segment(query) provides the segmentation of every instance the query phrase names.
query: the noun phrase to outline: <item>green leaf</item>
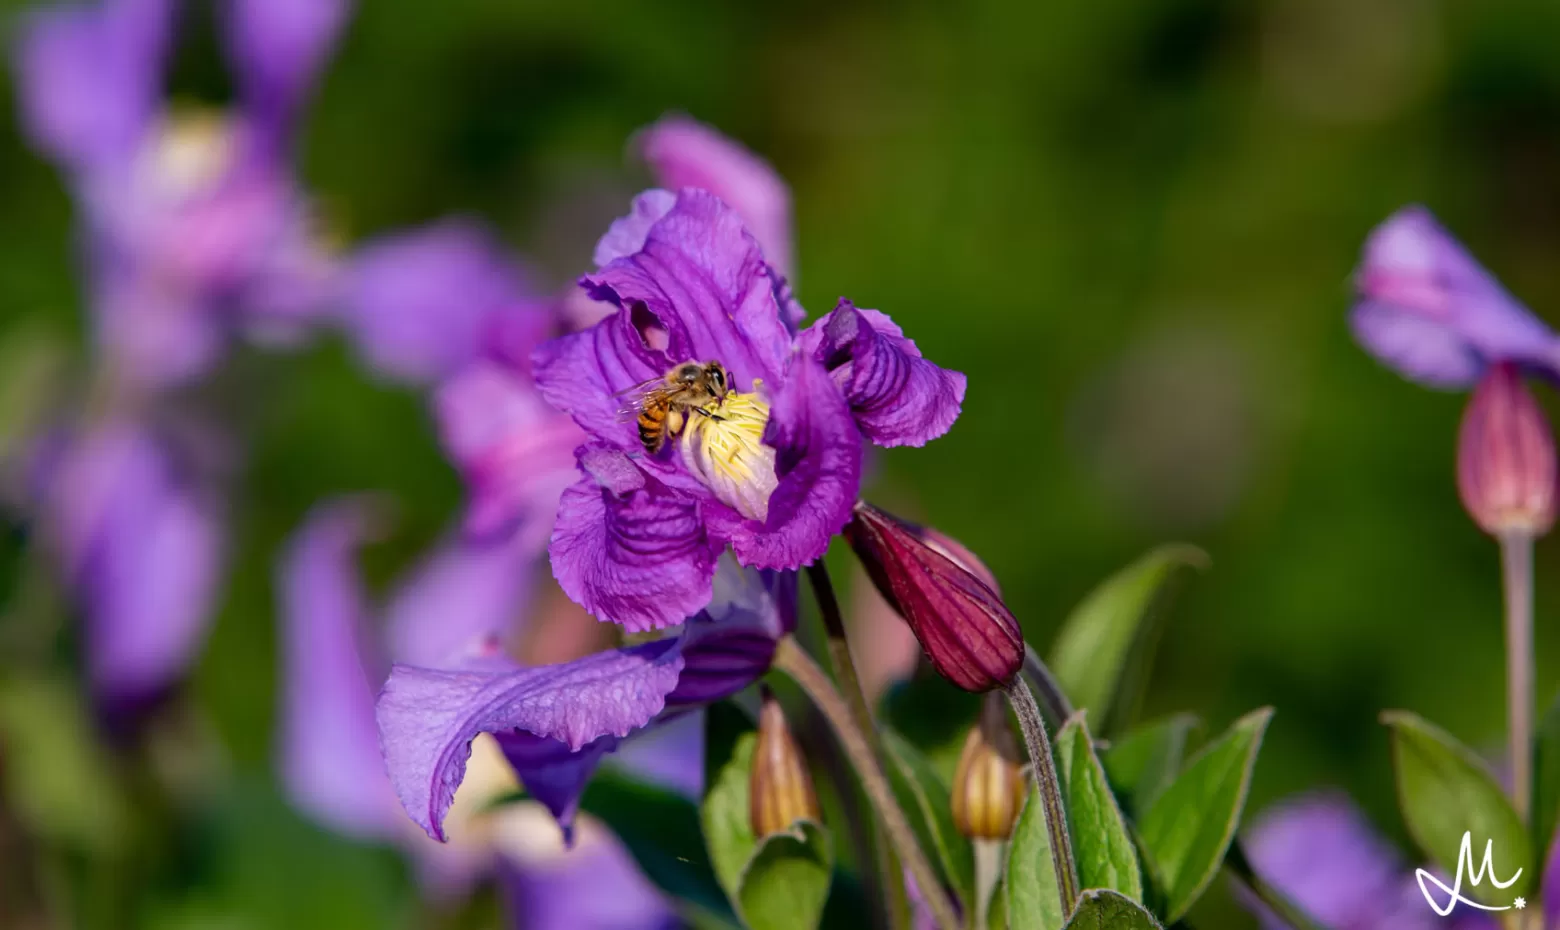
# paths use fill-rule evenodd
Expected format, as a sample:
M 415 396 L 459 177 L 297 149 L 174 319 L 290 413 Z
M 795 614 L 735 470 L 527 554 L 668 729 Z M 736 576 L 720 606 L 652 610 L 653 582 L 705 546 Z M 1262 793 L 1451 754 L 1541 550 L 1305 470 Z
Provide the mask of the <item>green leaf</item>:
M 1166 904 L 1165 918 L 1172 923 L 1186 913 L 1216 875 L 1238 827 L 1256 757 L 1273 710 L 1264 707 L 1240 718 L 1218 739 L 1199 752 L 1180 775 L 1161 793 L 1140 822 L 1140 838 L 1163 882 Z
M 1082 889 L 1111 889 L 1136 902 L 1142 902 L 1143 888 L 1135 850 L 1123 816 L 1110 789 L 1104 769 L 1094 752 L 1084 713 L 1079 711 L 1056 735 L 1055 753 L 1075 859 Z
M 812 821 L 797 821 L 789 832 L 769 835 L 760 843 L 741 876 L 739 897 L 742 916 L 752 930 L 810 930 L 817 927 L 828 895 L 833 867 L 832 846 L 826 830 Z
M 931 856 L 941 875 L 962 901 L 972 900 L 974 884 L 974 861 L 970 843 L 955 827 L 951 811 L 951 791 L 917 749 L 892 730 L 884 730 L 883 735 L 887 774 L 897 802 L 907 816 L 921 848 Z
M 1544 859 L 1555 837 L 1560 821 L 1560 695 L 1557 695 L 1540 721 L 1536 732 L 1534 750 L 1533 847 Z M 1541 861 L 1540 869 L 1547 867 L 1547 863 Z
M 1400 809 L 1409 833 L 1424 854 L 1452 875 L 1458 874 L 1459 853 L 1466 835 L 1470 835 L 1476 862 L 1483 862 L 1480 852 L 1492 841 L 1497 874 L 1504 879 L 1521 867 L 1522 874 L 1515 884 L 1500 890 L 1487 881 L 1464 889 L 1464 894 L 1496 893 L 1504 897 L 1500 905 L 1530 890 L 1535 871 L 1532 847 L 1527 831 L 1490 771 L 1478 757 L 1450 735 L 1410 712 L 1389 710 L 1381 715 L 1382 722 L 1390 727 Z
M 1198 722 L 1194 715 L 1178 714 L 1171 717 L 1138 726 L 1112 741 L 1100 759 L 1127 816 L 1139 817 L 1151 807 L 1154 800 L 1174 780 L 1183 762 L 1188 735 Z
M 1182 568 L 1205 567 L 1208 558 L 1199 548 L 1177 544 L 1157 548 L 1100 584 L 1070 615 L 1053 645 L 1049 666 L 1076 708 L 1090 710 L 1103 733 L 1113 733 L 1134 711 L 1159 635 L 1173 580 Z
M 732 902 L 739 902 L 742 875 L 758 846 L 750 824 L 749 801 L 749 775 L 757 734 L 750 731 L 738 737 L 726 762 L 720 768 L 715 780 L 709 783 L 700 813 L 703 834 L 716 877 Z
M 1018 930 L 1061 930 L 1065 922 L 1044 814 L 1044 805 L 1035 789 L 1031 789 L 1009 845 L 1007 865 L 1003 886 L 1005 890 L 1005 910 L 1010 926 Z
M 1108 890 L 1090 890 L 1081 895 L 1078 908 L 1066 925 L 1066 930 L 1162 930 L 1161 926 L 1150 913 L 1128 898 Z

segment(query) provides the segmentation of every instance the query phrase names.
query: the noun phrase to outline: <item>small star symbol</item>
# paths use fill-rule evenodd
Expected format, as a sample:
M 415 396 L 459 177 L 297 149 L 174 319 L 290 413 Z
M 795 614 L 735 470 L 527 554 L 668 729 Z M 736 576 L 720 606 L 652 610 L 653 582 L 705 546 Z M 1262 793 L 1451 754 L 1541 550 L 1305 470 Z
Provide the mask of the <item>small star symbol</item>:
M 1525 897 L 1517 897 L 1513 903 L 1513 907 L 1519 910 L 1525 909 L 1527 903 Z

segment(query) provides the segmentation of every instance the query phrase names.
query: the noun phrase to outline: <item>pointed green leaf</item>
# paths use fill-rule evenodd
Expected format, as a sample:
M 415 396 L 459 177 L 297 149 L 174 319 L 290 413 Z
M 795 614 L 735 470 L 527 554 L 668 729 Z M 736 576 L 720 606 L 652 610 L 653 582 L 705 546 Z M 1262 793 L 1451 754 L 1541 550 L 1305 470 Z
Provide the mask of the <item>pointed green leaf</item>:
M 1465 834 L 1470 836 L 1475 862 L 1482 862 L 1485 844 L 1492 842 L 1495 871 L 1503 881 L 1520 868 L 1523 874 L 1513 885 L 1497 890 L 1488 880 L 1463 889 L 1465 896 L 1480 897 L 1482 892 L 1501 896 L 1500 905 L 1533 888 L 1534 860 L 1529 834 L 1490 771 L 1479 757 L 1449 734 L 1408 711 L 1386 711 L 1380 718 L 1392 731 L 1392 747 L 1400 809 L 1409 833 L 1424 854 L 1452 875 L 1458 874 L 1458 861 Z
M 1239 719 L 1218 739 L 1199 752 L 1180 775 L 1161 793 L 1140 822 L 1140 838 L 1164 883 L 1167 921 L 1173 922 L 1185 914 L 1216 875 L 1238 827 L 1257 753 L 1273 710 L 1264 707 Z
M 1055 754 L 1081 887 L 1087 889 L 1111 889 L 1136 902 L 1142 902 L 1143 888 L 1135 850 L 1123 816 L 1110 789 L 1103 767 L 1095 754 L 1083 711 L 1079 712 L 1058 732 L 1055 742 Z
M 1010 926 L 1016 930 L 1061 930 L 1065 922 L 1045 818 L 1044 806 L 1036 790 L 1031 789 L 1009 845 L 1006 874 L 1003 884 L 1006 902 L 1005 910 Z
M 732 745 L 730 756 L 719 769 L 715 780 L 708 784 L 700 815 L 704 838 L 715 875 L 733 904 L 739 903 L 742 875 L 759 844 L 751 829 L 749 807 L 749 782 L 752 757 L 756 743 L 756 733 L 750 731 L 740 735 Z
M 1155 648 L 1172 581 L 1183 568 L 1206 566 L 1208 557 L 1199 549 L 1178 543 L 1157 548 L 1100 584 L 1071 614 L 1054 643 L 1049 666 L 1076 708 L 1090 710 L 1102 733 L 1113 733 L 1136 710 L 1135 706 Z
M 1178 714 L 1167 718 L 1135 727 L 1122 736 L 1114 739 L 1101 756 L 1101 761 L 1126 814 L 1138 818 L 1151 807 L 1154 800 L 1174 780 L 1183 763 L 1188 734 L 1197 724 L 1197 718 L 1189 714 Z
M 1557 695 L 1540 721 L 1535 737 L 1534 753 L 1533 846 L 1541 859 L 1546 857 L 1560 826 L 1560 695 Z M 1546 867 L 1546 863 L 1540 862 L 1540 868 Z
M 943 878 L 962 901 L 971 900 L 974 886 L 973 855 L 969 841 L 957 831 L 952 818 L 950 790 L 919 751 L 891 729 L 883 732 L 887 774 L 898 803 L 907 816 L 921 848 L 929 854 Z
M 768 835 L 758 846 L 740 877 L 740 911 L 748 926 L 755 930 L 810 930 L 817 927 L 828 895 L 833 869 L 832 845 L 826 829 L 811 821 L 797 821 L 789 832 Z
M 1123 896 L 1109 890 L 1090 890 L 1081 896 L 1078 908 L 1066 925 L 1066 930 L 1162 930 L 1161 926 L 1153 916 L 1137 904 Z

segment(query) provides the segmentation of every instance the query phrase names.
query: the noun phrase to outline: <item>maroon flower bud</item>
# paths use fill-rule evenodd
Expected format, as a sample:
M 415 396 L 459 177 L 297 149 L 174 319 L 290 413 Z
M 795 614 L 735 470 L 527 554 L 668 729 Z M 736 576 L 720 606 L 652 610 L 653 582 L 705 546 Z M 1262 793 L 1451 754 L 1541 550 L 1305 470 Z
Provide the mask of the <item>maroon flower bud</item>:
M 750 825 L 756 838 L 786 831 L 798 820 L 821 821 L 820 809 L 805 760 L 790 731 L 780 704 L 772 695 L 766 694 L 761 707 L 756 743 L 750 771 L 749 794 Z
M 975 693 L 1006 687 L 1016 676 L 1024 660 L 1025 648 L 1020 627 L 993 587 L 959 561 L 975 557 L 946 537 L 902 521 L 861 501 L 857 503 L 852 521 L 844 528 L 846 536 L 880 593 L 907 622 L 934 668 L 958 687 Z M 977 560 L 972 564 L 984 571 Z
M 1459 492 L 1466 509 L 1481 528 L 1492 535 L 1543 535 L 1553 525 L 1556 513 L 1556 457 L 1552 433 L 1541 409 L 1525 386 L 1518 368 L 1509 362 L 1494 365 L 1477 386 L 1465 412 L 1459 432 L 1457 471 Z
M 988 694 L 978 724 L 969 730 L 954 776 L 951 799 L 951 813 L 956 828 L 967 838 L 1006 841 L 1010 836 L 1026 798 L 1027 788 L 1017 746 L 1007 719 L 1006 702 L 995 694 Z

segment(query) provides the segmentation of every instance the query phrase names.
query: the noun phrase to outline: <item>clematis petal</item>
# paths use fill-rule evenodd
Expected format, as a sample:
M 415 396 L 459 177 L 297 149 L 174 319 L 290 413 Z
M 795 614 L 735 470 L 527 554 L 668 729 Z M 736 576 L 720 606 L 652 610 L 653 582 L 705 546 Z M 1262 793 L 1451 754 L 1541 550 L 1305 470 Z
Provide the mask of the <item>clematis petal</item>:
M 632 203 L 630 213 L 612 222 L 607 232 L 598 242 L 593 254 L 593 260 L 598 269 L 606 266 L 616 259 L 632 255 L 642 250 L 651 227 L 669 212 L 676 202 L 676 195 L 669 190 L 651 189 L 636 196 Z
M 573 843 L 574 825 L 583 791 L 604 756 L 618 748 L 619 737 L 606 734 L 577 749 L 557 740 L 537 736 L 531 733 L 511 731 L 494 735 L 498 744 L 527 792 L 551 813 L 559 825 L 566 845 Z
M 598 835 L 588 835 L 579 847 L 563 853 L 551 848 L 527 848 L 513 864 L 501 858 L 498 868 L 498 881 L 511 915 L 527 930 L 673 930 L 685 926 L 668 901 L 638 868 L 629 852 L 616 837 L 601 827 Z
M 687 621 L 683 636 L 684 669 L 676 690 L 667 698 L 670 707 L 706 704 L 726 697 L 759 680 L 769 669 L 778 639 L 795 628 L 797 579 L 794 572 L 768 572 L 740 567 L 729 555 L 720 559 L 709 605 Z
M 1407 377 L 1433 387 L 1463 387 L 1472 383 L 1492 361 L 1509 360 L 1560 377 L 1560 342 L 1553 332 L 1506 292 L 1423 207 L 1403 208 L 1374 230 L 1366 244 L 1362 264 L 1355 278 L 1360 297 L 1351 321 L 1357 337 L 1378 359 Z
M 271 134 L 287 132 L 347 18 L 351 4 L 345 0 L 228 0 L 225 35 L 230 54 L 238 67 L 240 82 L 250 109 Z
M 486 230 L 468 221 L 447 221 L 407 233 L 382 238 L 360 248 L 348 271 L 346 310 L 348 328 L 360 352 L 372 367 L 390 377 L 423 384 L 444 378 L 478 357 L 491 322 L 507 313 L 531 319 L 538 333 L 548 324 L 548 315 L 542 307 L 527 301 L 524 277 L 510 264 Z
M 802 343 L 830 373 L 846 397 L 864 435 L 879 446 L 920 446 L 946 432 L 958 417 L 966 386 L 965 375 L 942 368 L 922 358 L 920 351 L 884 313 L 857 308 L 843 297 L 829 316 L 818 321 L 803 334 Z
M 700 506 L 714 536 L 729 540 L 740 563 L 757 568 L 796 569 L 824 555 L 833 536 L 847 523 L 860 490 L 862 462 L 861 436 L 844 398 L 820 363 L 805 354 L 796 354 L 771 402 L 771 415 L 762 442 L 776 450 L 775 472 L 779 482 L 769 500 L 765 522 L 746 520 L 729 507 L 709 500 Z
M 439 671 L 396 664 L 378 700 L 377 714 L 383 751 L 395 790 L 407 812 L 432 838 L 444 840 L 442 822 L 464 773 L 472 739 L 481 732 L 498 734 L 517 730 L 564 744 L 575 752 L 606 736 L 621 737 L 649 722 L 665 705 L 665 696 L 674 689 L 683 664 L 676 640 L 663 640 L 634 647 L 592 655 L 574 662 L 523 669 L 486 668 L 461 671 Z
M 792 275 L 792 228 L 790 194 L 783 180 L 767 162 L 713 129 L 686 116 L 674 115 L 665 117 L 643 131 L 636 139 L 637 148 L 660 184 L 669 189 L 698 188 L 711 192 L 737 212 L 759 243 L 768 262 L 786 276 Z
M 719 544 L 709 538 L 700 520 L 697 505 L 679 499 L 652 485 L 615 492 L 589 475 L 565 490 L 549 551 L 555 577 L 567 595 L 600 619 L 616 623 L 633 632 L 677 625 L 709 603 Z
M 15 50 L 23 120 L 35 146 L 77 169 L 109 166 L 127 161 L 142 141 L 158 109 L 171 14 L 169 0 L 108 0 L 99 6 L 63 6 L 31 13 L 22 23 L 19 46 Z
M 485 642 L 501 642 L 519 631 L 518 619 L 532 587 L 535 558 L 541 549 L 533 534 L 518 533 L 503 541 L 475 541 L 457 533 L 444 538 L 397 588 L 386 607 L 386 629 L 393 661 L 428 667 L 449 667 L 480 651 Z
M 373 515 L 364 501 L 352 500 L 317 508 L 291 543 L 280 567 L 279 580 L 283 625 L 282 721 L 280 755 L 281 779 L 293 802 L 317 821 L 353 837 L 386 838 L 398 833 L 398 817 L 380 753 L 374 715 L 374 694 L 382 673 L 370 671 L 375 661 L 365 651 L 368 608 L 353 558 L 355 549 L 371 529 Z

